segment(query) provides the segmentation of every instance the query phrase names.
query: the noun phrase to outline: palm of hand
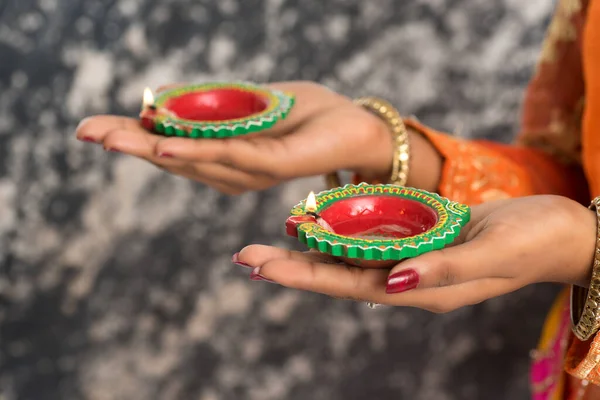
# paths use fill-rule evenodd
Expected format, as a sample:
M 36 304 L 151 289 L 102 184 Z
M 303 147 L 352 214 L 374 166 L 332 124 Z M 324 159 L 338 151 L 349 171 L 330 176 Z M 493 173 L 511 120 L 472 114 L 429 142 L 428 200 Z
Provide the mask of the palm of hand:
M 328 173 L 339 169 L 366 170 L 384 175 L 388 170 L 390 139 L 386 127 L 375 117 L 355 106 L 346 98 L 313 83 L 296 82 L 271 85 L 278 89 L 295 93 L 297 101 L 288 118 L 268 131 L 240 138 L 219 140 L 213 139 L 204 140 L 180 138 L 167 138 L 150 133 L 141 127 L 136 119 L 113 116 L 96 116 L 83 121 L 77 129 L 77 137 L 82 140 L 102 143 L 105 149 L 121 152 L 144 159 L 169 172 L 204 183 L 226 194 L 237 194 L 250 190 L 261 190 L 293 178 Z M 369 153 L 363 152 L 368 145 Z

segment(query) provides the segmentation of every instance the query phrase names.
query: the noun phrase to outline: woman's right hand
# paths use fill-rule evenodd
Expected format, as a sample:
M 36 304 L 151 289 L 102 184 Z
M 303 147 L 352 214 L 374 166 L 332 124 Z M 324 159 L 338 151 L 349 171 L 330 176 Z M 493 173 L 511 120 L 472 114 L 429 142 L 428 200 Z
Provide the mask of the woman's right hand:
M 351 100 L 334 92 L 323 86 L 309 82 L 285 82 L 268 85 L 273 88 L 292 93 L 296 96 L 296 103 L 288 117 L 268 131 L 244 137 L 228 139 L 195 139 L 159 136 L 151 133 L 141 127 L 137 119 L 109 115 L 95 116 L 82 121 L 77 130 L 77 139 L 102 144 L 106 150 L 117 151 L 144 159 L 172 173 L 204 183 L 226 194 L 238 194 L 251 190 L 261 190 L 294 178 L 325 174 L 339 170 L 348 170 L 358 173 L 366 179 L 381 179 L 385 181 L 391 169 L 393 150 L 391 136 L 386 124 L 376 116 L 353 104 Z M 441 158 L 425 138 L 411 131 L 411 148 L 412 162 L 409 185 L 435 191 L 441 168 Z

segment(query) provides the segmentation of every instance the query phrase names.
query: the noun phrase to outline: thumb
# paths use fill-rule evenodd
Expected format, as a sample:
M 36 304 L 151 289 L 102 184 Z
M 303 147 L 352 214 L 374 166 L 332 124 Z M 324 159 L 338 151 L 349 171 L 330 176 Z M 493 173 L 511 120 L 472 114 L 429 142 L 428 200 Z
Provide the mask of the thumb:
M 399 293 L 416 288 L 428 288 L 452 285 L 474 280 L 496 276 L 498 270 L 497 266 L 502 265 L 505 257 L 502 252 L 492 252 L 493 243 L 482 239 L 475 239 L 455 246 L 432 252 L 404 261 L 394 267 L 388 275 L 386 290 L 387 294 Z M 495 254 L 494 258 L 490 259 L 489 254 Z

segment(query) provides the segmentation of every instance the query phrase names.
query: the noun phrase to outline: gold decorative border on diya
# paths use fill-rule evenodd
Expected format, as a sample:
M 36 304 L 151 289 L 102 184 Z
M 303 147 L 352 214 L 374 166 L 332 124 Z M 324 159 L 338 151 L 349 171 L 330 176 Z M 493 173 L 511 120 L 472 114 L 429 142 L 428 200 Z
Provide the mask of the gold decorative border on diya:
M 341 235 L 324 228 L 316 222 L 302 222 L 297 225 L 298 239 L 310 248 L 335 256 L 368 260 L 399 260 L 416 256 L 431 251 L 441 249 L 455 240 L 463 226 L 467 224 L 470 219 L 470 208 L 466 205 L 454 202 L 437 194 L 418 189 L 389 185 L 371 185 L 362 183 L 357 185 L 350 185 L 321 192 L 316 195 L 317 207 L 315 213 L 317 215 L 336 201 L 357 196 L 394 196 L 419 202 L 431 208 L 437 215 L 437 221 L 433 227 L 420 234 L 404 238 L 384 239 L 367 239 Z M 291 216 L 306 216 L 306 200 L 303 200 L 291 210 Z
M 292 94 L 246 82 L 212 82 L 178 87 L 161 92 L 157 97 L 154 104 L 158 111 L 154 119 L 154 132 L 167 136 L 174 136 L 196 138 L 222 138 L 233 137 L 257 132 L 271 128 L 277 122 L 286 118 L 295 103 L 295 98 Z M 240 118 L 216 121 L 201 121 L 182 118 L 170 112 L 165 106 L 169 99 L 198 91 L 207 91 L 216 89 L 233 89 L 253 93 L 266 100 L 267 106 L 265 110 Z

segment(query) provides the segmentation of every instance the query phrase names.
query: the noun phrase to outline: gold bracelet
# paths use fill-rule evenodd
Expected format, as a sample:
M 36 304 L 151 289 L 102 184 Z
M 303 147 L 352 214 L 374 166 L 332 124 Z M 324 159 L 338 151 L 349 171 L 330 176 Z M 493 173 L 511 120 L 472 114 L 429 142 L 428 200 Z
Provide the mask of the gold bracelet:
M 354 100 L 354 104 L 358 105 L 373 113 L 385 121 L 391 130 L 394 148 L 391 175 L 388 183 L 405 187 L 408 180 L 410 161 L 410 150 L 409 135 L 401 116 L 395 108 L 388 102 L 382 99 L 371 97 L 362 97 Z M 340 186 L 340 180 L 337 171 L 326 175 L 326 180 L 329 187 Z
M 587 340 L 600 329 L 600 196 L 598 196 L 592 202 L 589 208 L 596 211 L 598 223 L 596 248 L 589 289 L 573 285 L 571 288 L 571 302 L 570 307 L 571 311 L 572 331 L 579 340 L 583 341 Z
M 389 183 L 394 185 L 405 186 L 408 180 L 409 167 L 410 161 L 410 148 L 408 132 L 398 111 L 388 102 L 382 99 L 371 97 L 363 97 L 355 100 L 354 103 L 372 112 L 384 120 L 391 129 L 394 149 L 392 163 L 392 169 Z

